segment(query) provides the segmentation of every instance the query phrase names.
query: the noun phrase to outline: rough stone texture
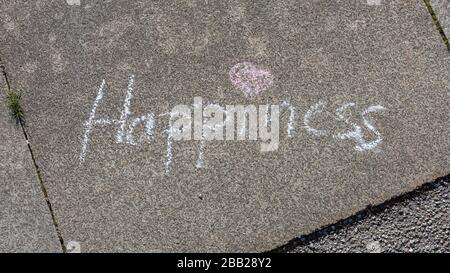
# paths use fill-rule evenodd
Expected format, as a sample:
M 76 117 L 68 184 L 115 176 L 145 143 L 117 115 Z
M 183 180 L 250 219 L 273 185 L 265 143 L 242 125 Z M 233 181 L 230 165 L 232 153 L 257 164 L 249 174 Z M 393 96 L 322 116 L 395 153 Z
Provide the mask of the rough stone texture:
M 362 213 L 339 223 L 342 225 L 332 225 L 309 236 L 309 241 L 305 238 L 297 240 L 298 245 L 288 250 L 295 253 L 314 252 L 341 252 L 345 253 L 352 252 L 431 252 L 450 253 L 450 176 L 426 185 L 413 193 L 409 193 L 397 200 L 390 201 L 375 210 Z
M 450 0 L 431 0 L 430 2 L 437 16 L 438 20 L 439 20 L 444 31 L 448 39 L 450 36 Z
M 40 188 L 40 184 L 33 165 L 28 148 L 21 130 L 10 115 L 8 110 L 5 106 L 5 93 L 3 75 L 1 75 L 0 104 L 0 209 L 0 253 L 9 252 L 61 252 L 61 249 L 52 220 Z
M 349 216 L 370 204 L 377 204 L 450 172 L 450 112 L 445 110 L 450 103 L 449 56 L 422 1 L 383 1 L 381 6 L 367 5 L 367 1 L 273 1 L 264 3 L 253 1 L 81 1 L 81 5 L 67 4 L 63 1 L 2 1 L 0 39 L 13 84 L 26 90 L 23 99 L 27 114 L 28 128 L 65 241 L 80 241 L 82 251 L 257 251 L 273 249 L 295 237 Z M 93 129 L 84 163 L 79 160 L 85 126 L 102 79 L 107 80 L 107 91 L 97 110 L 97 118 L 119 118 L 127 86 L 128 76 L 135 74 L 135 95 L 130 109 L 135 117 L 151 112 L 160 113 L 178 104 L 192 104 L 194 96 L 202 96 L 204 100 L 221 104 L 279 104 L 285 99 L 297 108 L 296 132 L 291 139 L 286 136 L 287 111 L 283 111 L 279 150 L 261 154 L 259 145 L 248 141 L 207 143 L 204 168 L 196 169 L 199 141 L 173 142 L 173 158 L 169 174 L 164 173 L 168 145 L 164 132 L 168 119 L 159 118 L 153 141 L 134 146 L 116 143 L 117 126 L 97 126 Z M 336 121 L 335 110 L 349 101 L 358 104 L 350 116 L 363 128 L 366 140 L 376 138 L 364 126 L 359 114 L 370 105 L 382 104 L 388 111 L 371 115 L 371 120 L 385 139 L 376 152 L 357 152 L 354 141 L 333 139 L 332 134 L 352 129 L 344 123 Z M 228 73 L 232 66 L 245 60 L 271 70 L 275 84 L 260 97 L 248 99 L 231 84 Z M 318 100 L 328 104 L 325 111 L 312 124 L 327 129 L 330 134 L 325 137 L 313 137 L 303 127 L 303 116 Z

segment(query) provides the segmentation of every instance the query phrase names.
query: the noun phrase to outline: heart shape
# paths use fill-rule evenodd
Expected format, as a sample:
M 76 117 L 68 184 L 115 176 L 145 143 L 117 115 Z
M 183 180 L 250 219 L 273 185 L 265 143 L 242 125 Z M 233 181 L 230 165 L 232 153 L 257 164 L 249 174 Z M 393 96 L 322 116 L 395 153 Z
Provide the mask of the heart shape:
M 273 77 L 270 71 L 266 69 L 257 66 L 249 62 L 243 62 L 237 64 L 230 69 L 229 74 L 230 79 L 234 86 L 239 89 L 243 92 L 245 96 L 250 97 L 257 96 L 261 94 L 268 89 L 273 85 Z

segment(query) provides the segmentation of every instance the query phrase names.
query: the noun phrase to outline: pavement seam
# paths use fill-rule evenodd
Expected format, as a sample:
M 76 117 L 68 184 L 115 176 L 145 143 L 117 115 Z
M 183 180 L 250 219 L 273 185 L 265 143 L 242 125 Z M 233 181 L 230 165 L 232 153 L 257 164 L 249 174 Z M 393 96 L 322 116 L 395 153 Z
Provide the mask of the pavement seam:
M 377 215 L 396 205 L 413 199 L 413 198 L 426 193 L 440 187 L 448 187 L 450 184 L 450 174 L 447 175 L 439 178 L 431 182 L 426 183 L 418 187 L 414 190 L 394 197 L 378 205 L 373 206 L 371 205 L 349 217 L 346 218 L 332 224 L 326 225 L 308 234 L 296 238 L 290 241 L 286 244 L 269 251 L 267 253 L 277 253 L 290 252 L 297 248 L 306 246 L 310 243 L 317 241 L 329 235 L 336 233 L 348 227 L 356 225 L 371 216 Z
M 50 200 L 48 194 L 41 172 L 36 162 L 35 158 L 26 130 L 23 118 L 20 116 L 16 119 L 21 128 L 32 160 L 33 164 L 40 183 L 40 188 L 43 194 L 52 219 L 52 222 L 56 231 L 60 244 L 63 253 L 66 253 L 66 248 L 62 234 L 60 229 Z M 12 92 L 11 86 L 6 70 L 5 65 L 4 67 L 1 57 L 0 60 L 0 69 L 3 76 L 5 80 L 8 92 Z
M 430 0 L 424 0 L 424 2 L 435 24 L 438 31 L 442 38 L 442 39 L 447 47 L 447 48 L 450 53 L 450 43 L 447 36 L 446 35 L 438 18 L 430 2 Z

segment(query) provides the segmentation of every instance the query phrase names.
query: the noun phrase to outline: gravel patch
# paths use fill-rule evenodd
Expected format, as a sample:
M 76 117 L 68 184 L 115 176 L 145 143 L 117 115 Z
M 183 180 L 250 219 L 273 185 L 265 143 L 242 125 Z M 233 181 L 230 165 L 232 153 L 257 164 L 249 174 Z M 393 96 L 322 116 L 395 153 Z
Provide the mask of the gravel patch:
M 375 253 L 404 252 L 450 252 L 450 175 L 427 184 L 412 192 L 390 200 L 379 206 L 369 208 L 348 219 L 343 220 L 336 224 L 328 226 L 309 235 L 303 236 L 292 241 L 287 245 L 275 250 L 277 252 L 305 253 L 318 252 L 368 252 Z

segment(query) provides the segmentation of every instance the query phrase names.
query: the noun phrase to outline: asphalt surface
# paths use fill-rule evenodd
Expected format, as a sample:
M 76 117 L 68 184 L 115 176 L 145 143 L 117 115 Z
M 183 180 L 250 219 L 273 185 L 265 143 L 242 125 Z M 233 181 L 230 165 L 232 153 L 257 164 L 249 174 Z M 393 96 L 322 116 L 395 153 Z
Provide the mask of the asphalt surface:
M 423 252 L 436 253 L 450 253 L 450 175 L 427 184 L 414 191 L 388 201 L 378 206 L 366 209 L 351 217 L 329 226 L 323 228 L 311 234 L 297 238 L 284 246 L 273 251 L 277 252 L 302 253 L 349 253 L 353 252 L 386 253 L 392 252 L 397 253 Z

